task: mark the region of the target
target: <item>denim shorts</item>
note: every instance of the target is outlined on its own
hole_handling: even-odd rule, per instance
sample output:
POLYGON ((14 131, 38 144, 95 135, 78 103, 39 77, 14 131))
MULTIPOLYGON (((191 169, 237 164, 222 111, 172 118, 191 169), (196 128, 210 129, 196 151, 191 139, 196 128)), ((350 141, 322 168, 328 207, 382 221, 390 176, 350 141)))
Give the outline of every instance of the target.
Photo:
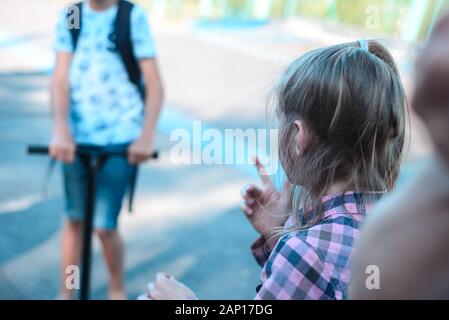
MULTIPOLYGON (((96 183, 93 225, 94 229, 108 230, 112 230, 117 228, 119 214, 121 210, 124 198, 131 185, 132 178, 136 172, 136 166, 129 164, 126 157, 114 156, 110 156, 102 160, 96 175, 96 183)), ((66 213, 71 221, 84 221, 87 201, 87 183, 88 163, 86 158, 82 156, 77 156, 75 161, 71 164, 64 164, 63 169, 65 195, 66 199, 66 213)), ((108 146, 107 149, 118 150, 127 150, 129 144, 108 146)))

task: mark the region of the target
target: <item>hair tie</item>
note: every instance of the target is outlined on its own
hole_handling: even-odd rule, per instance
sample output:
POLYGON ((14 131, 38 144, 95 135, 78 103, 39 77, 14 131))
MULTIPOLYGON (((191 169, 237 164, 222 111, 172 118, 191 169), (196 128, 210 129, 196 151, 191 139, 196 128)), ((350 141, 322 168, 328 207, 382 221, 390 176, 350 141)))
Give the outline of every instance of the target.
POLYGON ((357 41, 361 49, 365 50, 365 51, 369 52, 369 44, 367 40, 363 39, 357 41))

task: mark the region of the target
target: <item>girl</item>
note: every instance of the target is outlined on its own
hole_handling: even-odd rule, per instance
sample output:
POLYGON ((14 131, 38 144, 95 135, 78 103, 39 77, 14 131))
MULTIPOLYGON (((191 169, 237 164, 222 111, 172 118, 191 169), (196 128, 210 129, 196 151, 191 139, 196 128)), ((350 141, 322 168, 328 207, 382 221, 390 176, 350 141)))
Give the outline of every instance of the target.
MULTIPOLYGON (((405 95, 396 64, 387 49, 377 42, 361 40, 355 43, 342 44, 309 52, 292 63, 279 83, 277 90, 277 112, 280 126, 279 130, 280 160, 289 181, 280 193, 276 191, 260 163, 256 161, 263 183, 263 188, 251 185, 243 189, 244 204, 242 210, 261 235, 252 248, 257 261, 263 268, 256 299, 345 299, 350 278, 350 265, 354 242, 359 238, 360 225, 375 201, 385 193, 393 189, 398 175, 404 141, 405 123, 405 95)), ((149 299, 195 299, 193 292, 170 276, 159 273, 155 282, 149 284, 149 299)))

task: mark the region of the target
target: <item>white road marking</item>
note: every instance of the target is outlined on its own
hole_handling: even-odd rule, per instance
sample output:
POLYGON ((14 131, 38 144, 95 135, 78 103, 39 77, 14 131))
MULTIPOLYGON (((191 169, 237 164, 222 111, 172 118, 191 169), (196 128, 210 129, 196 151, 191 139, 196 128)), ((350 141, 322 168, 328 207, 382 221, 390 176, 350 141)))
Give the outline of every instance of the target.
POLYGON ((12 212, 16 212, 25 210, 42 200, 42 195, 38 194, 33 195, 3 202, 0 202, 0 215, 12 212))

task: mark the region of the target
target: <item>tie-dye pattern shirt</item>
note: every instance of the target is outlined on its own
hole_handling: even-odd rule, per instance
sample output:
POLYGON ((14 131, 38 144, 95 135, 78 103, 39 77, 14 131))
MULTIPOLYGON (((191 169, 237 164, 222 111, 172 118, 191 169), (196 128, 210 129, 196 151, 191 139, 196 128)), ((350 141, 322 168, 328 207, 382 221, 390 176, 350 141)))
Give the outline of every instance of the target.
MULTIPOLYGON (((136 86, 130 82, 124 65, 110 38, 115 20, 118 7, 115 5, 103 11, 94 11, 86 0, 82 8, 82 26, 76 49, 74 53, 69 73, 70 99, 70 125, 75 141, 79 144, 91 144, 101 146, 115 144, 128 143, 136 139, 140 135, 142 126, 144 105, 136 86)), ((135 5, 131 13, 131 39, 135 55, 139 60, 145 58, 154 58, 156 54, 146 13, 140 6, 135 5)), ((67 10, 63 10, 58 21, 55 48, 56 52, 73 52, 72 38, 66 24, 67 10)))

